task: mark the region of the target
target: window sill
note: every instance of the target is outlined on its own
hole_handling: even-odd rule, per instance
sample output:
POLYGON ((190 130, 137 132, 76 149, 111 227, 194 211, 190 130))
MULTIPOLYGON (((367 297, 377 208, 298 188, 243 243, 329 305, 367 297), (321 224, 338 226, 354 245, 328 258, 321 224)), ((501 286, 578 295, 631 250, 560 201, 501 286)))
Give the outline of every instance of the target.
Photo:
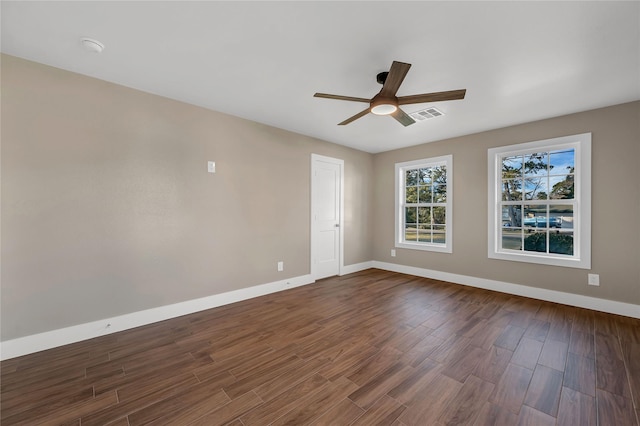
POLYGON ((494 259, 530 263, 554 266, 566 267, 584 269, 591 269, 590 263, 588 260, 576 258, 568 258, 557 256, 542 255, 519 253, 494 252, 490 253, 488 257, 494 259))
POLYGON ((452 249, 451 245, 430 244, 426 243, 401 243, 397 242, 395 245, 396 248, 401 248, 415 250, 429 251, 445 253, 452 253, 452 249))

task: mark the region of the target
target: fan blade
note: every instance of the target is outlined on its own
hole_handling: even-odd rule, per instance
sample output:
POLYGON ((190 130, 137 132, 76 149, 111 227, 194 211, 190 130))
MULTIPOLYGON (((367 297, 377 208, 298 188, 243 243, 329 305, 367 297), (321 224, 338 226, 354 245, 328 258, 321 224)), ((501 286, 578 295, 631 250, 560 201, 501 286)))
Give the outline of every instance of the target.
POLYGON ((405 127, 415 123, 415 120, 405 113, 402 109, 398 108, 394 113, 390 114, 392 117, 405 126, 405 127))
POLYGON ((379 94, 386 97, 394 97, 410 68, 411 64, 400 62, 394 61, 391 67, 384 84, 382 89, 379 94))
POLYGON ((362 102, 369 103, 370 99, 355 97, 336 95, 321 93, 316 93, 315 92, 314 97, 325 98, 331 99, 342 100, 358 102, 362 102))
POLYGON ((366 115, 370 112, 370 109, 368 108, 338 124, 339 125, 345 125, 350 123, 366 115))
POLYGON ((456 90, 440 92, 436 92, 424 94, 413 95, 398 97, 398 104, 401 105, 421 103, 455 100, 464 99, 466 93, 466 89, 462 89, 460 90, 456 90))

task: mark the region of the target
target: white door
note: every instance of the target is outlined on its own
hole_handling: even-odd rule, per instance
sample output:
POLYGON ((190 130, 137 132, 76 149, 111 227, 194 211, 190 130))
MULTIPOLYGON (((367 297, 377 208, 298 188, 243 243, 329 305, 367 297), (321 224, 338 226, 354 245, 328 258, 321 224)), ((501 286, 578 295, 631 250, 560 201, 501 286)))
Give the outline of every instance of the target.
POLYGON ((342 222, 343 160, 312 154, 311 202, 311 273, 314 279, 319 279, 335 275, 339 275, 342 262, 342 222))

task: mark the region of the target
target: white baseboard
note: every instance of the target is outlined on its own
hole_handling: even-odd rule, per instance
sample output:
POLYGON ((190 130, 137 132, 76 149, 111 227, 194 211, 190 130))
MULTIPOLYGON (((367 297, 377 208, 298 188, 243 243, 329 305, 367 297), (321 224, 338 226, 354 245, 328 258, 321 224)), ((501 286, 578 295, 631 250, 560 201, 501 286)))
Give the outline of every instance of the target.
POLYGON ((343 266, 341 268, 340 276, 358 272, 369 269, 373 268, 373 261, 366 261, 368 262, 363 262, 361 263, 343 266))
MULTIPOLYGON (((0 361, 109 334, 221 306, 316 282, 310 274, 301 276, 183 302, 100 320, 6 341, 0 343, 0 361)), ((586 296, 457 274, 378 261, 370 261, 341 267, 341 276, 372 268, 429 278, 526 297, 636 318, 640 318, 640 305, 631 304, 586 296)))
POLYGON ((23 337, 11 340, 0 342, 0 359, 4 360, 93 338, 185 315, 281 291, 315 282, 310 274, 287 279, 187 301, 91 322, 23 337))
POLYGON ((372 261, 372 267, 384 270, 439 280, 521 296, 552 302, 636 318, 640 318, 640 305, 626 303, 546 289, 468 276, 384 262, 372 261))

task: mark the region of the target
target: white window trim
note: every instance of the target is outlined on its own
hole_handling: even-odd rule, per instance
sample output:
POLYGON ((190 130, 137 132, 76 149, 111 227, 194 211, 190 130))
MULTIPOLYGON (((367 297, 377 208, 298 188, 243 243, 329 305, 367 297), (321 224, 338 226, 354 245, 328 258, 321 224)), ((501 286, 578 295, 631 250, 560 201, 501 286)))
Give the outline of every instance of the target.
POLYGON ((591 269, 591 133, 580 134, 488 149, 488 258, 585 269, 591 269), (538 151, 542 148, 546 151, 564 147, 575 147, 575 200, 578 213, 576 226, 574 226, 574 255, 570 257, 561 255, 546 254, 529 252, 506 252, 500 250, 500 241, 498 235, 502 226, 500 206, 501 193, 498 189, 498 184, 502 178, 500 158, 506 153, 513 154, 525 154, 538 151))
POLYGON ((443 156, 399 163, 395 163, 395 248, 401 248, 449 253, 452 253, 452 222, 453 212, 452 208, 453 192, 453 158, 451 154, 443 156), (447 182, 446 186, 447 198, 445 205, 446 210, 445 229, 445 244, 437 244, 422 242, 418 242, 412 243, 403 241, 403 227, 405 187, 404 173, 405 169, 412 168, 418 166, 431 167, 445 164, 447 176, 447 182))

